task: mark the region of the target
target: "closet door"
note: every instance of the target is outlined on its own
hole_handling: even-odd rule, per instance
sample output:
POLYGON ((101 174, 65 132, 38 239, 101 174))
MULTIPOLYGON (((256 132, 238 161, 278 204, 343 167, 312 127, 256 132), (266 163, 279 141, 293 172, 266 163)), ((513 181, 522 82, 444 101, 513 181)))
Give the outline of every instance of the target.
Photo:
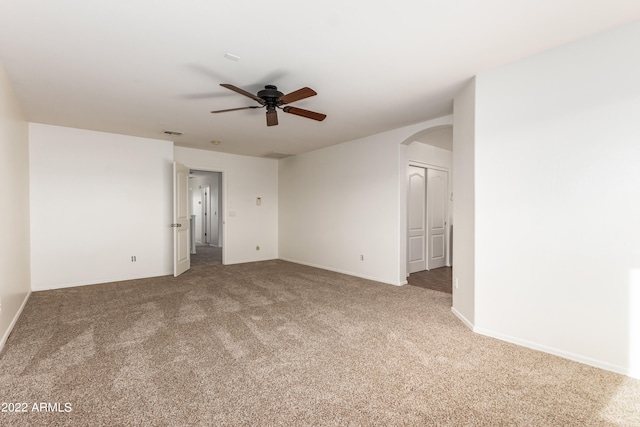
POLYGON ((425 226, 426 210, 425 196, 426 192, 425 169, 413 166, 409 166, 409 171, 408 188, 409 192, 408 197, 409 202, 408 211, 408 244, 409 266, 409 274, 427 269, 425 252, 426 246, 426 230, 425 226))
POLYGON ((428 248, 427 249, 427 269, 432 269, 446 266, 446 253, 447 247, 446 242, 447 212, 448 172, 432 169, 427 169, 427 239, 428 248))

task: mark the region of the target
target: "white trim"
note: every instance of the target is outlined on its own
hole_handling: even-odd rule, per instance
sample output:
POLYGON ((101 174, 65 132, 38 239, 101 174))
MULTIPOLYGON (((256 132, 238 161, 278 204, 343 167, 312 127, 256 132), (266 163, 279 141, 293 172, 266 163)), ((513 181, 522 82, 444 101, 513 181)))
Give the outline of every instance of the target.
POLYGON ((463 324, 471 330, 475 332, 474 327, 472 322, 471 322, 454 307, 451 307, 451 312, 460 320, 461 320, 463 324))
POLYGON ((530 341, 480 328, 474 327, 473 331, 479 334, 514 344, 534 350, 557 356, 587 365, 628 376, 634 378, 640 379, 640 372, 635 372, 626 367, 615 365, 595 359, 564 351, 556 348, 543 345, 530 341))
POLYGON ((158 277, 169 276, 167 275, 173 276, 174 272, 171 270, 163 273, 143 273, 132 276, 122 276, 98 279, 87 282, 70 282, 59 284, 49 285, 45 287, 32 288, 32 291, 35 292, 51 290, 93 285, 95 285, 118 282, 151 278, 158 277))
POLYGON ((450 168, 445 167, 422 162, 418 161, 414 161, 412 160, 408 162, 408 166, 420 167, 421 168, 427 169, 431 169, 443 171, 450 173, 450 168))
POLYGON ((628 376, 636 379, 640 379, 640 373, 625 367, 615 365, 561 350, 551 347, 539 344, 507 335, 476 327, 463 315, 456 309, 452 306, 451 311, 461 322, 475 333, 510 343, 533 350, 539 351, 573 361, 598 368, 628 376))
POLYGON ((0 352, 2 351, 6 342, 26 305, 29 298, 32 292, 28 291, 23 301, 18 310, 14 316, 10 324, 5 333, 0 341, 0 352))
POLYGON ((394 282, 383 280, 379 278, 371 276, 365 275, 360 274, 348 271, 324 266, 312 263, 309 263, 293 259, 287 258, 277 258, 281 260, 294 263, 321 269, 338 273, 361 278, 377 282, 391 285, 396 286, 402 286, 407 284, 407 281, 401 282, 394 282))

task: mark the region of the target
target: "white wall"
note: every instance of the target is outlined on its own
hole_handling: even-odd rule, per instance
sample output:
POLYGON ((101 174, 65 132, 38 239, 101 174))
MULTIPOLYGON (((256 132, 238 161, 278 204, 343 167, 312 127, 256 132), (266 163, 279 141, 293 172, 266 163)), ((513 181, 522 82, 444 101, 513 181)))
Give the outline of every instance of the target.
POLYGON ((408 156, 409 162, 414 162, 436 166, 452 170, 453 155, 452 151, 446 150, 430 144, 429 145, 428 138, 424 138, 425 141, 415 141, 408 145, 408 156))
POLYGON ((172 181, 171 174, 173 150, 172 142, 32 123, 30 127, 31 243, 32 290, 39 290, 172 274, 172 235, 170 226, 172 210, 172 181), (137 262, 131 262, 131 256, 136 256, 137 262))
POLYGON ((280 160, 280 258, 395 284, 398 282, 396 259, 399 247, 397 226, 399 213, 397 203, 398 179, 397 160, 400 141, 377 135, 280 160))
POLYGON ((640 48, 640 23, 636 23, 478 75, 476 84, 475 185, 476 240, 475 325, 479 332, 547 351, 607 369, 640 377, 640 315, 640 279, 640 141, 640 48))
POLYGON ((438 119, 409 126, 280 160, 279 181, 280 208, 279 227, 280 258, 396 285, 406 284, 406 182, 407 146, 402 144, 407 138, 424 129, 447 121, 438 119))
POLYGON ((454 285, 452 291, 452 311, 468 326, 472 327, 475 319, 475 181, 475 79, 472 79, 454 99, 453 154, 453 222, 454 226, 453 237, 453 274, 454 285))
POLYGON ((4 225, 0 241, 0 349, 2 348, 30 293, 29 226, 29 170, 28 125, 2 65, 0 65, 0 197, 2 204, 0 211, 0 224, 4 225))
POLYGON ((174 160, 196 170, 223 172, 223 201, 227 204, 223 208, 223 247, 225 264, 231 264, 274 259, 278 258, 278 164, 276 160, 235 155, 181 147, 174 147, 174 160), (261 206, 256 206, 256 200, 259 196, 262 200, 261 206), (258 245, 261 250, 255 250, 258 245))

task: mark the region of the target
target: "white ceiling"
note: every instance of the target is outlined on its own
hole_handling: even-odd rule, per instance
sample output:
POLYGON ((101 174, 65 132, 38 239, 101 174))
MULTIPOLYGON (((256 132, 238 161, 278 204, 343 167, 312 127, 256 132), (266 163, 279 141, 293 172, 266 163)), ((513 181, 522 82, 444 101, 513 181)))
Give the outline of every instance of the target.
POLYGON ((182 0, 1 0, 0 5, 0 60, 8 73, 29 121, 171 140, 178 145, 257 156, 273 152, 296 154, 452 113, 452 96, 467 80, 480 72, 640 18, 640 0, 402 0, 373 2, 364 0, 327 0, 315 3, 296 0, 182 0), (210 110, 249 106, 255 102, 218 85, 227 82, 255 93, 266 84, 275 84, 284 94, 308 85, 319 94, 292 105, 329 115, 323 123, 279 112, 280 126, 266 127, 264 110, 247 110, 213 115, 210 110), (180 137, 165 136, 163 129, 184 132, 180 137), (241 57, 237 62, 225 58, 226 52, 241 57), (214 147, 212 139, 223 142, 214 147))

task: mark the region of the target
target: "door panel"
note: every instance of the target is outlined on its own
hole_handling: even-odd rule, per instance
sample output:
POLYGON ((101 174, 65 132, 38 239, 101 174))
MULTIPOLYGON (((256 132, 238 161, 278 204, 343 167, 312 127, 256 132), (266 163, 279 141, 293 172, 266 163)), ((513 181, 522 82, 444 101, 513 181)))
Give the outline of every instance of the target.
POLYGON ((432 169, 427 169, 427 239, 429 244, 427 268, 430 269, 442 267, 446 265, 446 245, 447 209, 448 177, 448 172, 432 169))
POLYGON ((189 209, 189 168, 174 161, 173 168, 173 192, 174 202, 173 222, 172 226, 174 231, 174 276, 178 276, 190 268, 190 232, 189 209))
POLYGON ((426 270, 425 237, 425 169, 411 166, 409 168, 409 193, 408 197, 409 201, 408 217, 408 237, 409 273, 426 270))
MULTIPOLYGON (((445 243, 444 234, 440 235, 432 236, 430 250, 429 254, 431 259, 440 259, 444 258, 445 252, 444 253, 445 247, 445 243)), ((431 268, 436 268, 435 266, 431 268)))

